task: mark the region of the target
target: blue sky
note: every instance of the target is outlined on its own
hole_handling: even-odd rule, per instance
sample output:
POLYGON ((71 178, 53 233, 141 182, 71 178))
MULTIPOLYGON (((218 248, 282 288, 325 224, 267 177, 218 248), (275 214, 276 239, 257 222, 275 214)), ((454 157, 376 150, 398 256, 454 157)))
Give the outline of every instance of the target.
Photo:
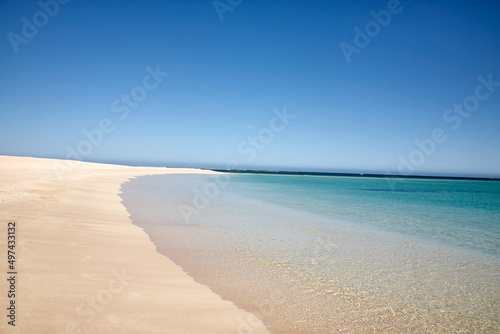
POLYGON ((496 1, 373 1, 221 0, 145 1, 91 1, 76 0, 2 1, 0 5, 0 24, 2 39, 0 46, 0 154, 167 166, 189 166, 223 168, 231 161, 241 168, 253 168, 357 172, 384 172, 416 174, 500 176, 500 3, 496 1), (469 104, 460 112, 453 105, 469 104), (345 55, 345 45, 356 51, 345 55), (293 115, 283 121, 275 115, 293 115))

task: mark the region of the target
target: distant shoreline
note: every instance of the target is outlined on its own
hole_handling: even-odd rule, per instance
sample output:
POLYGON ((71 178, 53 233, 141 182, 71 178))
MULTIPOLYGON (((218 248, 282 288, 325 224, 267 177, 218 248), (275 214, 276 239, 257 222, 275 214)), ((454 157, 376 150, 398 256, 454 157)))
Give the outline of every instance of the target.
POLYGON ((439 179, 462 180, 491 181, 500 181, 500 178, 476 177, 443 176, 410 175, 387 174, 367 173, 340 173, 318 172, 292 171, 282 171, 260 170, 238 170, 216 169, 202 169, 205 170, 209 170, 219 172, 227 173, 250 174, 262 174, 279 175, 302 176, 327 176, 350 177, 364 177, 387 178, 401 178, 424 179, 439 179))

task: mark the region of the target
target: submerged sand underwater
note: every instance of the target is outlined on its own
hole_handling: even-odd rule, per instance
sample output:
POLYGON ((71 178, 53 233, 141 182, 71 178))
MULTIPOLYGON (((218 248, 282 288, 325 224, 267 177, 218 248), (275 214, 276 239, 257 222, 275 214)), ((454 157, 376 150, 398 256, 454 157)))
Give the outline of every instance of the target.
MULTIPOLYGON (((297 203, 293 189, 309 190, 308 186, 288 187, 284 178, 278 182, 231 176, 231 185, 214 194, 204 207, 198 194, 210 183, 223 185, 222 180, 204 176, 154 176, 136 179, 124 185, 122 196, 134 222, 145 229, 162 253, 166 254, 198 281, 207 285, 221 296, 254 313, 267 322, 275 333, 330 333, 339 331, 350 333, 385 332, 390 333, 415 332, 438 333, 494 333, 499 331, 500 297, 500 262, 494 248, 469 246, 459 247, 449 241, 452 231, 448 231, 435 240, 418 235, 392 231, 374 224, 363 224, 333 219, 324 212, 309 210, 307 200, 297 203), (187 221, 179 208, 186 204, 195 209, 187 221)), ((371 202, 343 204, 343 210, 352 210, 377 217, 377 204, 370 191, 371 202)), ((431 235, 446 222, 427 225, 421 220, 415 233, 427 227, 431 235)), ((462 226, 452 233, 467 234, 474 240, 482 234, 462 226)), ((487 213, 482 206, 484 221, 497 218, 498 208, 487 213)), ((498 198, 498 183, 486 193, 494 203, 498 198)), ((440 209, 420 213, 430 219, 439 218, 440 209)), ((449 184, 443 183, 435 193, 442 199, 449 184)), ((373 183, 357 184, 355 190, 365 191, 373 183)), ((497 237, 495 226, 485 240, 497 237)), ((454 187, 450 201, 459 201, 454 187)), ((388 218, 397 210, 386 206, 388 218)), ((388 194, 402 201, 401 193, 388 194)), ((431 187, 426 184, 411 184, 415 187, 431 187)), ((407 213, 419 217, 417 211, 407 213)), ((448 217, 451 224, 457 217, 448 217)), ((387 227, 394 222, 385 221, 387 227)), ((322 205, 315 203, 315 210, 322 205)))

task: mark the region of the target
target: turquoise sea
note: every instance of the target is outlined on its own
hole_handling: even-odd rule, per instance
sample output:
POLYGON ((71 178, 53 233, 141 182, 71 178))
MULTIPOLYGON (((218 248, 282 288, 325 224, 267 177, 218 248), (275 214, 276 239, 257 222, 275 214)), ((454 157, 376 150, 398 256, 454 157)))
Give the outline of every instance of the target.
MULTIPOLYGON (((210 175, 171 175, 139 177, 123 185, 121 195, 134 223, 144 228, 161 252, 183 267, 190 275, 222 296, 266 321, 272 331, 278 333, 500 333, 500 181, 444 179, 245 174, 210 175)), ((236 332, 252 333, 252 320, 247 318, 236 332)))

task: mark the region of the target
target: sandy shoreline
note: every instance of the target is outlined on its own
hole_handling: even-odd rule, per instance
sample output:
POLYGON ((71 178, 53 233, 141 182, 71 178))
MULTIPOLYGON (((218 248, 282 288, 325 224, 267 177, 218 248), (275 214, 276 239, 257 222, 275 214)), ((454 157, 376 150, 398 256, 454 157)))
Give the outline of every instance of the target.
POLYGON ((264 324, 249 313, 222 299, 207 287, 196 282, 168 258, 156 252, 156 248, 144 231, 132 223, 119 195, 121 184, 136 176, 173 173, 211 173, 194 169, 174 169, 143 167, 130 167, 79 162, 68 163, 62 160, 0 156, 0 208, 2 228, 0 234, 2 279, 0 283, 1 306, 3 310, 0 333, 268 333, 264 324), (16 221, 15 298, 8 299, 7 224, 16 221), (15 327, 8 324, 7 309, 11 300, 15 300, 15 327))

